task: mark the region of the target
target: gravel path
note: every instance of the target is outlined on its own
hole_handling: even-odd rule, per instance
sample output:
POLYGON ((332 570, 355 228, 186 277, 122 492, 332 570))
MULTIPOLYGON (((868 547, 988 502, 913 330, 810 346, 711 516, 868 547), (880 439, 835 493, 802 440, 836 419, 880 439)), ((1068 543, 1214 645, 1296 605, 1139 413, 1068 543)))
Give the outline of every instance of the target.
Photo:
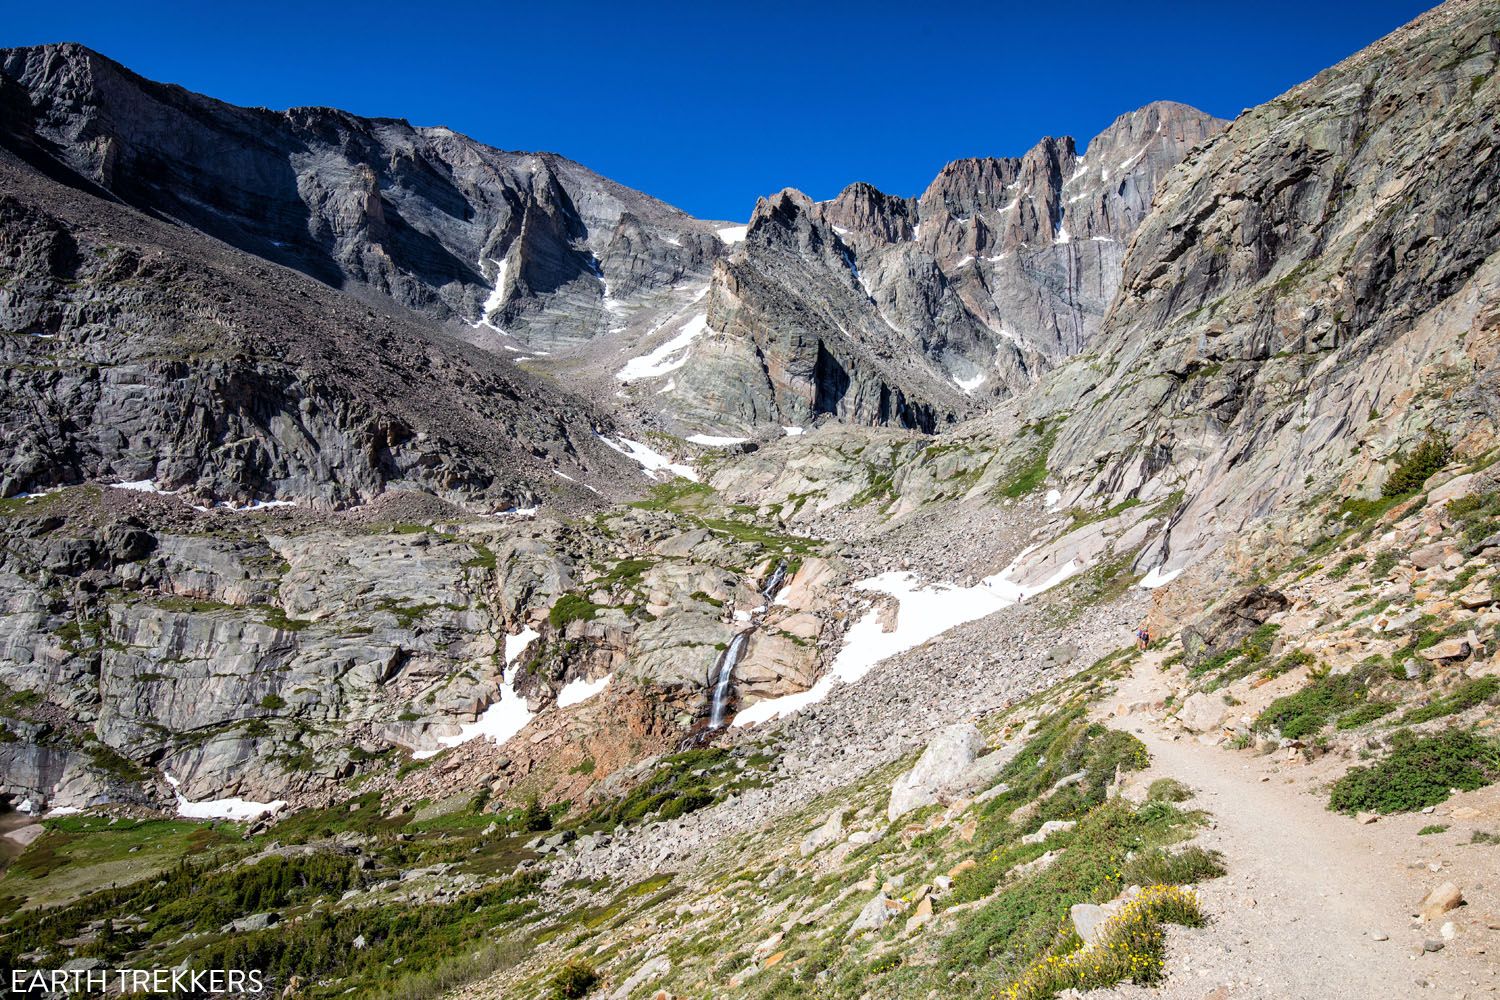
MULTIPOLYGON (((1198 842, 1224 853, 1230 873, 1199 890, 1212 922, 1205 929, 1171 931, 1167 983, 1161 990, 1126 987, 1090 996, 1170 1000, 1363 1000, 1417 996, 1474 997, 1494 995, 1500 987, 1495 955, 1500 935, 1486 927, 1486 914, 1497 913, 1498 851, 1492 847, 1446 844, 1415 833, 1434 816, 1391 817, 1369 826, 1330 811, 1283 760, 1229 752, 1170 732, 1141 706, 1166 694, 1154 686, 1158 656, 1144 658, 1113 700, 1114 725, 1134 733, 1147 744, 1154 761, 1144 780, 1171 775, 1197 791, 1190 805, 1210 811, 1214 824, 1198 842), (1425 939, 1440 939, 1438 925, 1415 926, 1411 917, 1418 902, 1432 886, 1449 879, 1462 886, 1470 904, 1450 914, 1460 932, 1439 954, 1412 955, 1425 939)), ((1484 792, 1463 797, 1470 806, 1482 801, 1484 792)))

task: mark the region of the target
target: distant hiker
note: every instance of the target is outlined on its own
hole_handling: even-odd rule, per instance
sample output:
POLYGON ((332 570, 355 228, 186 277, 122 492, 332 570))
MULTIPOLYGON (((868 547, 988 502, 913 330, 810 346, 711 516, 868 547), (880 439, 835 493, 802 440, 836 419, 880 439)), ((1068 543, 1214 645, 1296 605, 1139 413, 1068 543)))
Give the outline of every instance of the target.
POLYGON ((1150 641, 1150 635, 1148 627, 1143 623, 1136 633, 1138 648, 1143 651, 1148 649, 1150 641))

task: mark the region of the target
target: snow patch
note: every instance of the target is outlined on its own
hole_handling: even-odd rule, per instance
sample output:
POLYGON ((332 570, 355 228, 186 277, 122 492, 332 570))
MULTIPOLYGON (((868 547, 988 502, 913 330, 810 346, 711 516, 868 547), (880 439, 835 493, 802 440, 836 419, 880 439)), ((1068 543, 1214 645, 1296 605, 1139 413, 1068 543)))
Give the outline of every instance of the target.
POLYGON ((1054 488, 1048 491, 1044 499, 1045 509, 1049 511, 1055 511, 1060 503, 1062 498, 1060 491, 1054 488))
POLYGON ((174 491, 163 490, 153 479, 137 480, 110 484, 113 488, 132 491, 152 493, 171 496, 174 491))
POLYGON ((710 435, 704 434, 695 434, 687 437, 686 440, 693 443, 711 447, 727 447, 747 442, 749 438, 710 435))
POLYGON ((666 456, 644 444, 623 437, 616 441, 599 434, 600 440, 609 447, 639 463, 647 475, 654 479, 651 473, 665 471, 695 482, 699 481, 698 475, 691 467, 673 462, 666 456))
POLYGON ((696 339, 708 330, 706 313, 690 318, 677 335, 647 354, 630 360, 616 375, 617 380, 624 381, 658 377, 682 367, 688 361, 688 350, 696 339))
POLYGON ((823 700, 837 683, 854 683, 864 677, 878 662, 918 646, 949 630, 1025 600, 1063 582, 1085 568, 1073 560, 1064 565, 1053 576, 1036 585, 1024 586, 1010 579, 1033 548, 1023 551, 1007 568, 967 589, 940 582, 925 583, 909 572, 889 572, 857 582, 859 588, 889 594, 899 602, 895 628, 888 632, 882 629, 879 610, 871 609, 846 633, 844 644, 829 670, 809 690, 755 703, 737 715, 732 725, 740 727, 790 714, 823 700))
POLYGON ((178 789, 180 781, 165 771, 163 776, 176 793, 177 815, 187 818, 208 819, 224 819, 242 821, 252 820, 268 812, 273 812, 287 806, 287 801, 278 800, 268 803, 262 803, 235 797, 195 802, 189 801, 178 789))
POLYGON ((986 375, 981 372, 968 379, 959 378, 955 377, 954 380, 958 387, 967 394, 970 394, 982 384, 986 381, 986 375))
POLYGON ((1152 568, 1139 582, 1138 586, 1142 589, 1153 589, 1164 586, 1177 578, 1183 571, 1182 567, 1169 571, 1163 571, 1163 564, 1152 568))
POLYGON ((783 426, 783 429, 787 437, 793 437, 803 435, 805 432, 805 428, 798 426, 783 426))
POLYGON ((607 674, 594 682, 575 680, 570 682, 562 688, 557 697, 556 703, 559 708, 569 707, 587 700, 602 692, 612 679, 612 674, 607 674))
POLYGON ((723 227, 715 231, 722 242, 729 245, 735 244, 741 242, 746 238, 748 227, 747 225, 723 227))
MULTIPOLYGON (((515 690, 517 670, 513 668, 503 675, 499 699, 487 707, 473 723, 461 725, 459 734, 439 738, 440 748, 413 751, 412 759, 428 759, 447 749, 484 736, 498 745, 502 745, 525 728, 533 716, 527 705, 527 700, 515 690)), ((505 636, 505 663, 510 667, 540 634, 528 626, 518 634, 505 636)))

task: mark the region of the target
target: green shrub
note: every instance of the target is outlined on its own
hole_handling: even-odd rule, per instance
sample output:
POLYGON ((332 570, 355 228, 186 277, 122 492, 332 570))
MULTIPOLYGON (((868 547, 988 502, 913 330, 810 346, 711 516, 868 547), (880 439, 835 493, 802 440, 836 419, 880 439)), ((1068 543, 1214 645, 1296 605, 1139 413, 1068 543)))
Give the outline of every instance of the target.
POLYGON ((1123 878, 1128 884, 1143 885, 1157 884, 1168 885, 1185 885, 1222 876, 1227 871, 1219 852, 1193 846, 1178 851, 1155 850, 1137 854, 1123 868, 1123 878))
POLYGON ((1320 731, 1332 717, 1359 704, 1365 697, 1364 684, 1353 675, 1327 675, 1318 678, 1301 690, 1273 701, 1255 720, 1254 727, 1261 730, 1276 729, 1286 739, 1300 739, 1320 731))
POLYGON ((1422 836, 1440 834, 1447 831, 1450 827, 1446 824, 1432 824, 1422 827, 1418 832, 1418 836, 1422 836))
POLYGON ((591 620, 601 606, 593 603, 580 594, 570 592, 561 596, 549 611, 548 620, 555 629, 560 629, 575 620, 591 620))
POLYGON ((1354 553, 1347 556, 1334 567, 1327 572, 1327 578, 1335 580, 1341 580, 1357 565, 1366 561, 1366 557, 1361 553, 1354 553))
POLYGON ((1404 556, 1391 548, 1379 553, 1372 562, 1370 572, 1372 580, 1385 580, 1404 556))
POLYGON ((533 796, 527 800, 523 814, 522 820, 524 828, 527 832, 541 832, 550 830, 553 824, 552 819, 548 811, 542 807, 537 798, 533 796))
POLYGON ((1346 730, 1356 728, 1378 719, 1394 711, 1398 707, 1395 702, 1379 700, 1371 700, 1339 717, 1336 724, 1337 730, 1346 730))
POLYGON ((1148 801, 1182 802, 1192 798, 1194 794, 1190 787, 1174 778, 1162 778, 1153 781, 1148 788, 1147 795, 1148 801))
POLYGON ((1451 455, 1451 448, 1443 436, 1430 433, 1411 453, 1399 456, 1398 466, 1382 486, 1382 496, 1387 497, 1406 497, 1419 491, 1427 479, 1446 465, 1451 455))
POLYGON ((1405 713, 1399 721, 1404 724, 1417 724, 1438 718, 1459 713, 1488 701, 1500 690, 1500 678, 1487 676, 1466 681, 1458 686, 1452 693, 1434 700, 1426 705, 1411 710, 1405 713))
POLYGON ((1473 790, 1500 780, 1500 746, 1468 730, 1455 729, 1425 737, 1417 737, 1403 729, 1392 735, 1393 749, 1384 760, 1372 765, 1353 768, 1333 785, 1329 802, 1330 808, 1343 812, 1372 811, 1382 813, 1407 812, 1435 805, 1447 798, 1451 789, 1473 790))
POLYGON ((560 967, 551 978, 550 984, 552 995, 557 1000, 579 1000, 584 997, 598 984, 600 977, 593 966, 580 960, 573 960, 560 967))
POLYGON ((1095 948, 1084 950, 1080 938, 1064 925, 1051 949, 996 995, 997 1000, 1050 1000, 1064 990, 1094 990, 1127 981, 1140 985, 1153 985, 1161 980, 1166 950, 1165 925, 1172 924, 1193 927, 1203 926, 1204 919, 1195 894, 1174 886, 1148 886, 1105 924, 1095 948))

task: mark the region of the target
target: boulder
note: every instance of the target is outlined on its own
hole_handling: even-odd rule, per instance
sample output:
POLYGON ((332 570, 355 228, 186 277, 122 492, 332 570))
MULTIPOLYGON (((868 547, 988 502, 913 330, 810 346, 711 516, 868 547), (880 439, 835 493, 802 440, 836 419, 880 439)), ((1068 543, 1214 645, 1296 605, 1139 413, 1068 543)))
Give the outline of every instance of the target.
POLYGON ((1477 485, 1476 474, 1472 473, 1454 477, 1431 491, 1428 496, 1429 506, 1436 507, 1444 505, 1453 500, 1462 498, 1470 495, 1474 492, 1477 485))
POLYGON ((1200 692, 1187 697, 1176 713, 1176 718, 1185 728, 1194 733, 1201 733, 1217 730, 1234 710, 1225 704, 1221 694, 1200 692))
POLYGON ((670 959, 663 954, 647 960, 633 973, 611 994, 612 1000, 626 1000, 647 983, 661 978, 670 973, 672 966, 670 959))
POLYGON ((1419 911, 1423 921, 1432 921, 1463 904, 1464 900, 1461 890, 1451 881, 1445 881, 1431 890, 1419 905, 1419 911))
POLYGON ((939 801, 940 795, 958 785, 978 756, 983 740, 977 728, 971 724, 963 723, 944 728, 929 744, 913 769, 897 779, 893 787, 887 813, 889 820, 893 821, 908 812, 939 801))
POLYGON ((1069 914, 1074 930, 1088 947, 1096 943, 1099 934, 1115 912, 1110 906, 1085 903, 1072 905, 1069 914))
POLYGON ((1456 637, 1441 641, 1426 649, 1420 651, 1418 655, 1422 658, 1429 661, 1456 660, 1468 657, 1473 651, 1476 645, 1471 637, 1456 637))
POLYGON ((879 930, 887 924, 893 915, 899 911, 899 905, 887 897, 884 892, 880 892, 870 899, 850 926, 846 936, 853 936, 866 931, 879 930))
POLYGON ((1291 602, 1281 593, 1261 585, 1228 599, 1187 626, 1181 633, 1185 660, 1191 666, 1221 652, 1237 646, 1252 632, 1276 613, 1286 610, 1291 602))
POLYGON ((1411 553, 1409 559, 1417 569, 1425 570, 1440 566, 1450 553, 1455 551, 1451 546, 1443 542, 1438 542, 1416 548, 1411 553))
POLYGON ((1051 820, 1043 823, 1038 830, 1021 838, 1021 843, 1030 845, 1043 843, 1054 833, 1071 831, 1076 825, 1076 821, 1051 820))
POLYGON ((840 840, 843 835, 843 821, 842 810, 834 810, 821 825, 802 840, 799 849, 801 856, 806 857, 814 853, 822 847, 840 840))

